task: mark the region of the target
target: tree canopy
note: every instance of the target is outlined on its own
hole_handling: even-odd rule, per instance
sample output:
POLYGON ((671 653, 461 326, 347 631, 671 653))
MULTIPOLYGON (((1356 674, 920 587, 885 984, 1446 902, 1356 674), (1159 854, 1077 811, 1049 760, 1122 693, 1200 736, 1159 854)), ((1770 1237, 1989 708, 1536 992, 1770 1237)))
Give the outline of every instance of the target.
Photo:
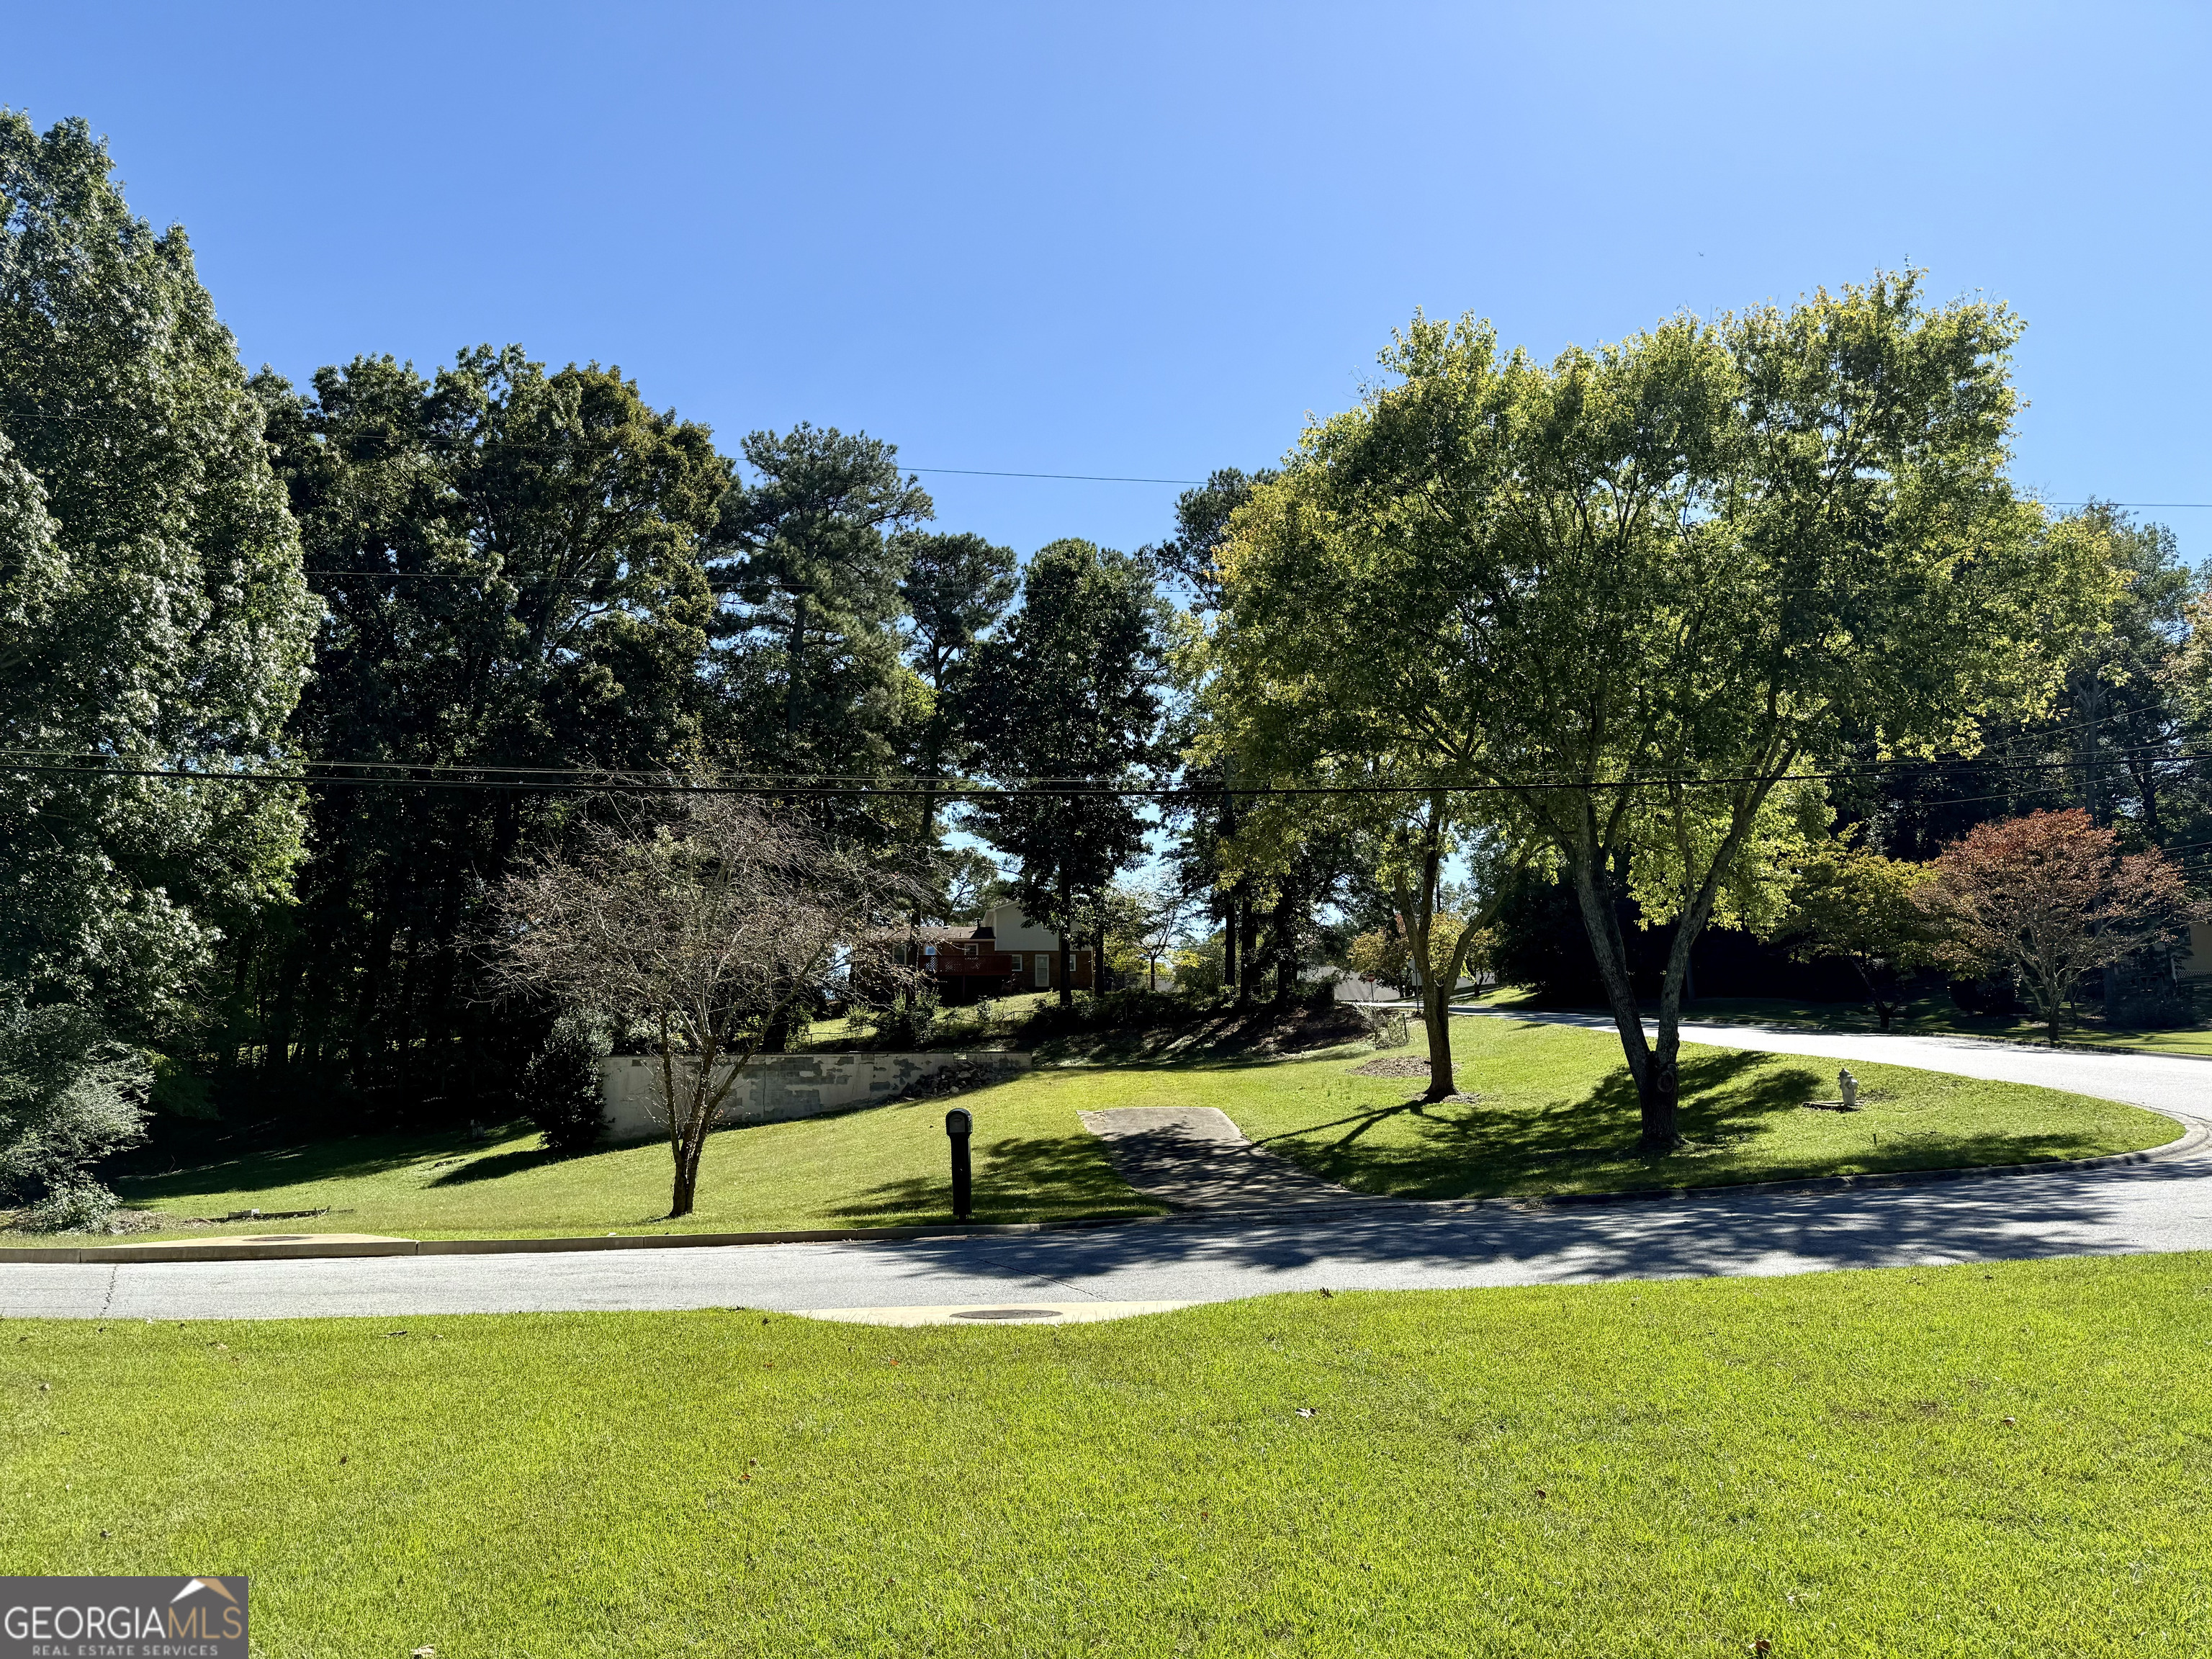
POLYGON ((975 669, 985 708, 976 725, 983 771, 1010 787, 1037 779, 1079 787, 1078 793, 1037 793, 1015 788, 983 799, 971 816, 976 830, 1019 863, 1015 894, 1027 915, 1058 930, 1061 935, 1060 995, 1070 1000, 1070 934, 1079 921, 1079 901, 1098 895, 1144 851, 1145 820, 1133 799, 1111 792, 1134 783, 1136 769, 1154 759, 1162 711, 1166 611, 1143 559, 1068 538, 1041 548, 1024 571, 1021 608, 977 652, 975 669))
POLYGON ((2050 521, 2003 474, 2015 405, 2006 361, 2019 325, 2002 307, 1977 300, 1927 307, 1911 273, 1704 323, 1680 317, 1612 347, 1568 349, 1547 367, 1501 349, 1486 324, 1416 319, 1381 359, 1395 378, 1352 410, 1309 429, 1284 477, 1254 491, 1221 556, 1224 615, 1213 647, 1236 698, 1282 707, 1352 757, 1361 738, 1486 791, 1497 813, 1528 825, 1574 887, 1641 1100, 1646 1145, 1674 1143, 1678 1008, 1692 941, 1710 918, 1778 910, 1783 854, 1826 817, 1816 771, 1864 741, 1886 756, 1971 747, 1991 710, 2039 708, 2115 591, 2101 539, 2077 521, 2050 521), (1679 924, 1662 986, 1657 1046, 1646 1041, 1610 890, 1624 877, 1650 919, 1679 924))
POLYGON ((220 939, 284 889, 298 852, 301 818, 295 791, 220 781, 227 775, 282 769, 287 720, 306 677, 317 605, 301 579, 299 536, 261 441, 262 417, 179 228, 159 234, 132 214, 112 179, 107 150, 79 120, 37 134, 21 113, 0 111, 0 975, 37 1003, 80 1002, 122 1028, 149 1035, 188 1017, 220 939))

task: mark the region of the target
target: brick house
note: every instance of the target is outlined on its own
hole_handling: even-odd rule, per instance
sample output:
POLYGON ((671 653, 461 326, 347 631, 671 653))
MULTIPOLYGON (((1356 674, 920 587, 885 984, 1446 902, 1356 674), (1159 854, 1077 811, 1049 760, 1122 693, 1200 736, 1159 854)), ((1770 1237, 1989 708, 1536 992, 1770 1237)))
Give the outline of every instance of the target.
MULTIPOLYGON (((1055 989, 1059 983, 1059 936, 1054 931, 1031 922, 1012 902, 994 906, 977 926, 922 927, 914 932, 924 969, 936 985, 941 1002, 949 1005, 970 1003, 982 997, 1055 989)), ((1089 990, 1094 981, 1091 948, 1078 945, 1071 947, 1072 988, 1089 990)), ((899 947, 902 961, 908 947, 899 947)))

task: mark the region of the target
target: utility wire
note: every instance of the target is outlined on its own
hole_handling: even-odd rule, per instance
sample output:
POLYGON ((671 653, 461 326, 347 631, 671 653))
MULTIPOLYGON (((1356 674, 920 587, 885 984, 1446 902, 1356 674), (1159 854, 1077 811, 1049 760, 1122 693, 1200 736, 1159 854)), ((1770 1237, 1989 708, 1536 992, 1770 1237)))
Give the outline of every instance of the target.
MULTIPOLYGON (((1184 799, 1222 797, 1332 798, 1425 793, 1437 791, 1485 794, 1722 787, 1756 783, 1837 781, 1899 767, 1956 768, 1972 762, 1894 762, 1832 772, 1579 780, 1476 781, 1435 778, 1370 783, 1226 786, 1216 783, 1122 785, 1086 781, 1022 780, 998 785, 788 775, 753 775, 744 782, 696 784, 659 775, 538 770, 489 765, 456 769, 509 776, 386 777, 306 773, 210 772, 188 769, 76 763, 44 758, 27 763, 7 763, 5 770, 32 775, 97 776, 280 787, 368 787, 601 794, 690 794, 798 798, 997 799, 1039 795, 1079 798, 1184 799)), ((2080 771, 2100 763, 2069 760, 2042 763, 2003 763, 1984 769, 2017 774, 2080 771)), ((401 771, 411 769, 406 763, 351 763, 401 771)), ((2194 752, 2165 758, 2191 761, 2212 760, 2212 754, 2194 752)))
MULTIPOLYGON (((1103 482, 1204 487, 1208 480, 1132 475, 1098 475, 992 469, 906 466, 899 470, 911 473, 1064 481, 1103 482)), ((88 425, 144 425, 146 421, 115 416, 53 413, 18 410, 0 410, 0 419, 88 425)), ((2078 501, 2045 500, 2043 504, 2063 507, 2102 505, 2137 509, 2212 509, 2212 501, 2148 502, 2092 500, 2078 501)), ((554 447, 543 440, 526 440, 510 437, 498 441, 498 447, 507 449, 548 448, 554 447)), ((578 436, 595 435, 588 431, 578 436)))

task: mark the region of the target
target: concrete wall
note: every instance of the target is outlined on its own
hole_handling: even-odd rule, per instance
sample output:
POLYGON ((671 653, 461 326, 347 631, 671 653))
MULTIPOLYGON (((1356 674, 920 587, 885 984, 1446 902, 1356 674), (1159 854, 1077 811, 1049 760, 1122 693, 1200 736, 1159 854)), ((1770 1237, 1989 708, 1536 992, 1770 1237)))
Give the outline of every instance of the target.
MULTIPOLYGON (((882 1099, 948 1066, 973 1060, 987 1066, 1000 1080, 1029 1069, 1030 1057, 1023 1054, 888 1053, 884 1054, 803 1054, 757 1056, 745 1066, 744 1074, 726 1096, 718 1121, 726 1124, 776 1121, 827 1115, 882 1099)), ((615 1056, 601 1060, 602 1091, 612 1140, 666 1133, 659 1097, 657 1057, 615 1056)))

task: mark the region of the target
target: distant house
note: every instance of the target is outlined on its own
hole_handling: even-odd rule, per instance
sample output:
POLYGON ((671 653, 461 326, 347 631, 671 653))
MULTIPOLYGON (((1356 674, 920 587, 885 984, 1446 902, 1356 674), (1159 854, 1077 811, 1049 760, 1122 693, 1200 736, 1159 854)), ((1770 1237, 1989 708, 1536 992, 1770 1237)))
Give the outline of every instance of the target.
POLYGON ((2212 1006, 2212 926, 2199 922, 2189 926, 2186 943, 2172 952, 2171 974, 2179 994, 2201 1014, 2212 1006))
MULTIPOLYGON (((976 927, 927 927, 912 931, 913 947, 919 950, 921 967, 935 983, 941 1001, 948 1005, 972 1002, 982 997, 1055 989, 1059 984, 1059 935, 1024 917, 1018 905, 1009 902, 994 907, 976 927)), ((1088 990, 1094 981, 1091 948, 1076 945, 1071 951, 1071 987, 1088 990)), ((909 946, 902 944, 897 953, 903 962, 909 946)))

